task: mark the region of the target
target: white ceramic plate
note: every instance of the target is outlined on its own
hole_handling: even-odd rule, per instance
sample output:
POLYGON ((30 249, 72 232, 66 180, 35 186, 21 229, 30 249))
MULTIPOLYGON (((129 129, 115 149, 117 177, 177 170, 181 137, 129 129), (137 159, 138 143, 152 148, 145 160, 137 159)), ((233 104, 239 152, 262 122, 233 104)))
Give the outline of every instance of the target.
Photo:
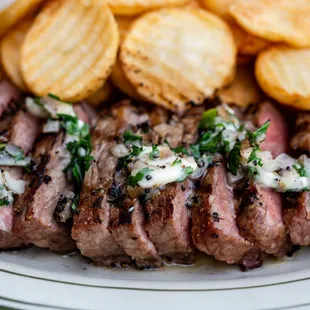
POLYGON ((138 271, 133 268, 124 270, 110 269, 96 267, 77 253, 62 256, 40 249, 33 248, 25 250, 0 253, 0 304, 25 309, 105 309, 127 307, 138 310, 146 309, 166 309, 170 308, 183 310, 188 309, 191 303, 208 308, 212 306, 216 309, 290 309, 294 307, 308 308, 310 304, 310 249, 304 249, 292 258, 281 261, 271 260, 267 261, 262 268, 249 272, 241 272, 238 267, 217 262, 213 259, 202 256, 195 267, 167 267, 157 271, 138 271))

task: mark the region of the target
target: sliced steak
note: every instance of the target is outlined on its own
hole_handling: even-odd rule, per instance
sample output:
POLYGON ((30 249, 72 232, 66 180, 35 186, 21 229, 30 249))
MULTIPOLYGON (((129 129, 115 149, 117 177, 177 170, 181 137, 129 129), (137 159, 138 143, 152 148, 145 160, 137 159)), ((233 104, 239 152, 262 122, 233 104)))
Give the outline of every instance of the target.
MULTIPOLYGON (((251 181, 244 190, 241 203, 239 207, 237 221, 241 235, 267 253, 282 257, 290 250, 291 244, 283 221, 282 208, 282 196, 270 189, 263 188, 255 184, 251 181)), ((271 121, 266 134, 266 139, 261 145, 261 149, 265 151, 270 151, 274 158, 288 150, 288 131, 286 121, 277 108, 269 102, 265 102, 259 105, 252 116, 254 120, 254 124, 258 127, 264 124, 267 120, 271 121)))
POLYGON ((145 211, 147 215, 146 227, 145 227, 150 239, 155 245, 160 255, 163 255, 173 262, 181 264, 189 264, 193 263, 193 249, 190 232, 190 213, 186 206, 186 203, 192 191, 191 181, 187 181, 182 183, 174 183, 166 185, 165 189, 157 192, 145 203, 145 211))
MULTIPOLYGON (((75 240, 82 254, 91 258, 99 264, 108 265, 116 264, 126 262, 130 262, 130 257, 126 254, 126 250, 131 256, 131 247, 127 245, 132 233, 136 234, 141 233, 141 238, 143 238, 143 222, 141 222, 141 215, 137 207, 132 215, 132 223, 134 227, 118 226, 122 233, 116 241, 109 230, 109 225, 111 213, 111 206, 109 199, 111 191, 108 196, 108 190, 112 187, 115 172, 117 167, 118 160, 110 151, 124 131, 130 127, 147 122, 148 118, 146 114, 139 114, 136 108, 130 105, 128 101, 115 106, 105 118, 100 119, 92 135, 92 145, 93 149, 92 154, 94 159, 89 170, 86 174, 83 186, 78 212, 74 217, 74 225, 72 231, 72 235, 75 240)), ((122 202, 123 197, 121 192, 116 193, 115 200, 122 202)), ((121 218, 117 222, 122 223, 121 218)))
POLYGON ((34 155, 36 165, 32 175, 28 177, 29 185, 24 194, 18 198, 14 205, 15 214, 13 232, 28 243, 32 243, 39 247, 48 248, 51 250, 59 252, 65 252, 75 248, 75 244, 71 238, 70 234, 70 230, 69 226, 58 224, 54 217, 54 213, 62 193, 69 187, 71 187, 67 180, 64 170, 67 166, 70 160, 70 155, 66 149, 64 141, 64 132, 58 134, 45 136, 37 143, 34 155))
POLYGON ((110 218, 109 229, 115 240, 136 263, 139 268, 155 268, 161 266, 161 260, 154 245, 150 240, 144 229, 145 218, 142 206, 137 199, 131 199, 126 191, 126 180, 128 176, 122 171, 118 171, 114 177, 114 181, 108 192, 110 201, 112 205, 110 218), (117 198, 121 196, 121 201, 117 198))
POLYGON ((232 189, 227 184, 225 167, 223 163, 215 163, 208 171, 207 175, 202 179, 200 187, 197 190, 192 210, 192 236, 194 244, 199 250, 213 256, 220 261, 225 261, 230 264, 240 264, 252 268, 260 266, 262 262, 260 252, 248 241, 241 236, 235 220, 235 213, 232 189))
POLYGON ((267 253, 282 257, 290 250, 290 244, 285 225, 284 224, 282 214, 282 198, 280 194, 266 188, 262 188, 251 181, 247 189, 243 193, 243 198, 239 208, 239 212, 237 220, 241 235, 248 240, 267 253))
POLYGON ((251 119, 256 126, 259 127, 263 125, 266 121, 271 120, 270 125, 268 129, 265 141, 261 145, 261 149, 264 151, 270 151, 274 158, 283 153, 287 153, 288 149, 288 129, 286 121, 284 117, 276 106, 270 102, 266 101, 256 106, 253 114, 251 114, 251 119))
POLYGON ((310 192, 303 192, 301 193, 294 193, 286 195, 288 207, 284 210, 284 221, 288 228, 292 242, 296 245, 305 246, 310 246, 310 192))
POLYGON ((4 113, 4 112, 8 111, 8 109, 12 101, 17 100, 20 98, 20 94, 17 88, 14 87, 10 82, 6 81, 1 81, 0 84, 0 118, 4 113))
MULTIPOLYGON (((9 139, 11 143, 19 147, 26 153, 27 153, 32 149, 34 142, 37 137, 39 133, 40 128, 40 124, 38 120, 33 117, 29 114, 21 110, 16 114, 13 118, 9 135, 9 139)), ((12 232, 13 226, 14 215, 13 209, 13 205, 6 206, 0 207, 0 249, 17 248, 26 245, 26 242, 12 232)), ((23 173, 21 168, 7 168, 10 172, 12 176, 18 178, 22 178, 23 173)))
POLYGON ((34 143, 40 132, 40 120, 28 113, 20 109, 13 118, 9 131, 10 141, 15 145, 21 148, 27 154, 33 147, 34 143))
POLYGON ((296 120, 296 124, 295 133, 292 139, 291 140, 291 148, 295 151, 301 154, 305 154, 310 155, 310 113, 305 111, 299 113, 296 120))

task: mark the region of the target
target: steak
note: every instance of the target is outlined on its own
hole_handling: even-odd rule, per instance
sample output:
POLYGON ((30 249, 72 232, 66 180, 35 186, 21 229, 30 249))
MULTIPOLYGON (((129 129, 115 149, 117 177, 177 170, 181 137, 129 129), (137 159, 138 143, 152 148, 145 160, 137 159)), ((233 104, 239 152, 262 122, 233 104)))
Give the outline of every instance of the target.
POLYGON ((226 171, 223 163, 215 163, 209 169, 202 181, 200 187, 197 189, 192 210, 192 236, 195 246, 201 251, 214 256, 217 260, 224 261, 230 264, 240 264, 247 268, 254 268, 260 266, 262 262, 260 251, 255 248, 251 243, 241 236, 236 221, 236 216, 234 206, 233 194, 232 190, 227 184, 226 171))
POLYGON ((27 178, 29 184, 24 194, 17 199, 14 205, 15 214, 13 232, 28 243, 32 243, 39 247, 48 248, 53 251, 64 252, 75 249, 75 245, 70 235, 70 229, 67 225, 58 223, 54 217, 54 213, 60 198, 62 194, 66 189, 71 187, 64 172, 64 170, 70 162, 70 155, 67 150, 64 140, 65 136, 64 131, 57 134, 43 136, 36 146, 34 157, 36 164, 32 175, 27 178))
POLYGON ((255 106, 254 111, 251 112, 254 114, 250 114, 251 121, 258 127, 262 126, 265 122, 269 120, 271 121, 268 129, 265 141, 260 145, 262 151, 270 151, 274 158, 283 153, 287 153, 288 149, 288 130, 286 120, 276 106, 270 102, 267 101, 255 106))
POLYGON ((300 113, 299 113, 296 120, 296 126, 295 133, 292 139, 291 140, 291 148, 295 151, 301 154, 305 154, 310 155, 310 113, 305 111, 304 111, 300 113))
MULTIPOLYGON (((111 190, 109 190, 113 184, 114 176, 118 162, 117 158, 110 152, 111 148, 116 145, 118 139, 123 133, 127 129, 138 124, 142 124, 148 121, 147 114, 139 114, 138 110, 127 102, 123 102, 111 108, 110 115, 100 119, 92 135, 92 155, 94 159, 89 170, 86 174, 82 189, 80 203, 78 208, 78 212, 74 217, 74 223, 72 231, 73 238, 77 241, 77 245, 83 255, 90 257, 97 263, 109 266, 115 264, 130 262, 130 257, 126 254, 133 255, 133 259, 137 256, 140 263, 141 253, 134 254, 132 251, 133 242, 138 249, 142 238, 145 242, 147 238, 143 233, 143 217, 137 202, 134 203, 135 207, 130 217, 132 220, 130 224, 126 225, 126 221, 122 220, 122 211, 115 215, 116 210, 111 202, 111 190), (109 229, 110 215, 113 222, 118 223, 117 231, 113 229, 113 223, 109 229), (137 233, 141 234, 141 239, 133 240, 137 233), (113 217, 111 214, 113 210, 113 217)), ((122 201, 124 195, 120 193, 114 199, 122 201)))
MULTIPOLYGON (((39 134, 40 124, 38 120, 29 114, 21 110, 13 117, 11 128, 9 132, 9 139, 11 143, 19 147, 27 154, 32 148, 35 140, 39 134)), ((18 248, 27 244, 19 237, 12 232, 14 216, 13 209, 13 205, 6 206, 0 207, 0 249, 18 248)), ((22 178, 22 168, 8 168, 13 176, 18 178, 22 178)))
POLYGON ((181 264, 189 264, 193 263, 193 248, 190 233, 190 213, 186 206, 186 203, 192 191, 191 181, 187 181, 182 183, 174 183, 166 185, 164 190, 159 191, 148 200, 145 205, 145 210, 147 215, 146 230, 150 239, 155 245, 160 255, 163 255, 173 262, 181 264))
POLYGON ((4 112, 7 112, 9 109, 11 102, 17 100, 20 98, 20 94, 17 88, 14 87, 10 82, 6 81, 1 81, 0 84, 0 117, 3 116, 4 112))
POLYGON ((282 198, 280 194, 275 192, 271 189, 263 188, 255 184, 251 181, 247 189, 243 193, 243 198, 241 203, 239 206, 239 213, 237 217, 237 222, 242 236, 254 244, 266 253, 275 255, 282 258, 290 249, 290 243, 283 220, 282 213, 282 198))
POLYGON ((292 193, 287 195, 287 199, 288 207, 284 211, 284 221, 288 228, 292 242, 296 245, 305 246, 310 246, 310 192, 302 192, 300 193, 292 193))

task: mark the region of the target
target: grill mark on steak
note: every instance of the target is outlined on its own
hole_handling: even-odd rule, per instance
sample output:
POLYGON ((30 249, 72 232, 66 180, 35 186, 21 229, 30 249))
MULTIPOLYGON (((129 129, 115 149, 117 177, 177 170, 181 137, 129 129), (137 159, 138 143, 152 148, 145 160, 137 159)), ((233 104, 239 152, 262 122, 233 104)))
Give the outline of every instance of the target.
MULTIPOLYGON (((243 186, 243 191, 238 213, 237 220, 241 235, 267 253, 282 257, 291 249, 291 244, 283 221, 282 208, 282 198, 280 194, 270 189, 263 188, 250 181, 247 186, 243 186)), ((257 126, 260 126, 269 119, 271 122, 266 134, 266 139, 261 145, 262 150, 270 151, 274 158, 282 153, 287 151, 288 147, 288 133, 286 121, 277 108, 269 102, 264 102, 256 107, 253 114, 251 116, 257 126)))
MULTIPOLYGON (((194 252, 190 232, 191 226, 190 219, 191 215, 188 207, 188 200, 192 193, 193 189, 192 181, 186 180, 185 182, 179 183, 174 183, 166 185, 164 189, 158 191, 145 202, 144 211, 145 209, 147 219, 145 228, 151 240, 155 245, 160 255, 167 257, 168 259, 180 264, 192 264, 194 259, 194 252)), ((202 114, 202 108, 196 108, 191 111, 181 119, 176 118, 175 116, 171 119, 169 124, 162 124, 167 126, 165 134, 161 134, 162 139, 167 139, 171 147, 175 147, 181 145, 188 145, 196 141, 197 129, 200 119, 197 114, 202 114), (169 140, 169 136, 174 138, 169 140), (167 135, 168 131, 171 134, 167 135)))
POLYGON ((267 253, 282 257, 290 250, 290 243, 283 220, 282 213, 282 198, 280 194, 275 192, 270 189, 262 188, 251 181, 248 188, 244 190, 243 198, 241 203, 237 220, 241 235, 267 253))
POLYGON ((48 248, 53 251, 64 252, 75 249, 75 245, 70 235, 70 228, 65 225, 58 224, 54 218, 54 212, 60 197, 65 190, 71 186, 67 180, 64 170, 67 166, 70 160, 70 156, 64 143, 64 132, 60 132, 59 134, 53 135, 42 136, 35 149, 34 158, 37 164, 31 176, 27 176, 27 180, 29 184, 24 194, 17 199, 14 205, 15 216, 13 230, 16 234, 29 243, 33 243, 39 247, 48 248), (49 183, 44 182, 44 175, 48 175, 52 178, 49 183))
MULTIPOLYGON (((20 110, 13 116, 11 124, 11 128, 9 134, 9 138, 10 142, 19 147, 27 154, 32 148, 35 140, 39 134, 40 124, 37 119, 32 116, 24 111, 20 110)), ((0 207, 0 249, 18 248, 27 244, 23 239, 13 233, 13 223, 14 219, 13 204, 12 205, 0 207)), ((2 167, 10 172, 14 176, 21 178, 23 174, 22 168, 12 167, 14 168, 6 167, 2 167)))
MULTIPOLYGON (((161 266, 161 259, 154 245, 149 238, 144 228, 145 222, 145 217, 143 208, 138 199, 131 199, 127 191, 127 183, 128 173, 126 169, 120 169, 114 173, 113 183, 108 192, 109 194, 109 199, 112 205, 110 216, 109 230, 116 241, 124 250, 136 263, 139 268, 156 268, 161 266)), ((142 132, 143 141, 147 140, 148 142, 153 143, 155 138, 157 142, 158 136, 151 131, 144 133, 142 132)))
POLYGON ((296 152, 300 154, 305 154, 310 155, 310 113, 305 111, 300 113, 299 113, 296 120, 296 124, 295 133, 292 139, 290 144, 292 149, 296 152))
POLYGON ((286 195, 286 207, 284 210, 284 221, 288 228, 291 239, 293 244, 303 246, 310 246, 310 192, 303 192, 301 193, 291 193, 286 195))
POLYGON ((202 181, 200 187, 196 193, 197 199, 192 208, 192 236, 195 246, 200 250, 210 255, 221 261, 225 261, 230 264, 238 263, 242 265, 246 268, 252 268, 260 266, 262 262, 262 258, 260 252, 249 242, 240 235, 239 230, 236 223, 232 189, 227 186, 225 166, 222 162, 212 166, 202 181), (215 213, 218 215, 214 218, 215 213))
POLYGON ((99 121, 93 133, 92 138, 94 160, 84 180, 78 212, 74 219, 74 225, 72 231, 72 235, 75 240, 82 254, 91 258, 97 263, 105 265, 110 265, 130 262, 130 257, 125 253, 128 251, 126 242, 127 238, 126 232, 128 220, 137 229, 141 229, 141 235, 144 230, 141 223, 135 223, 133 219, 136 213, 130 217, 124 214, 118 218, 118 230, 123 232, 118 236, 113 236, 114 229, 109 230, 110 215, 112 218, 113 204, 117 203, 119 208, 123 205, 113 184, 114 174, 117 167, 117 158, 111 154, 110 149, 117 143, 118 139, 126 129, 148 121, 147 115, 142 113, 127 101, 114 106, 107 116, 99 121))

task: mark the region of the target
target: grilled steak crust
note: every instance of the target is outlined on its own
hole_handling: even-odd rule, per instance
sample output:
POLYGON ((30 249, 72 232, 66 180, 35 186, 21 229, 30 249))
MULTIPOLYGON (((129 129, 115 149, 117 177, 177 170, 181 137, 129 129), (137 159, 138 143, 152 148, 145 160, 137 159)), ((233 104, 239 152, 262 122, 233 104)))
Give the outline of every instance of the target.
POLYGON ((228 186, 226 180, 226 173, 224 163, 216 163, 208 171, 205 177, 202 179, 200 187, 197 189, 195 201, 192 210, 192 236, 195 246, 200 250, 210 255, 221 261, 225 261, 230 264, 238 263, 246 265, 259 266, 261 262, 261 258, 254 249, 253 245, 241 236, 235 220, 235 213, 232 190, 228 186))
POLYGON ((11 102, 20 98, 20 94, 17 88, 14 87, 10 82, 6 81, 1 81, 0 84, 0 117, 7 111, 11 102))
POLYGON ((27 154, 33 147, 34 143, 40 132, 40 123, 39 119, 24 111, 20 109, 13 118, 9 132, 10 139, 14 145, 20 147, 27 154))
POLYGON ((302 154, 307 154, 309 157, 310 151, 310 113, 305 111, 300 113, 299 113, 296 120, 296 124, 295 133, 292 139, 291 140, 291 148, 295 151, 302 154))
MULTIPOLYGON (((77 213, 74 218, 74 223, 72 231, 72 235, 75 240, 82 254, 91 258, 97 263, 110 266, 109 265, 126 262, 130 262, 130 258, 124 250, 130 249, 130 246, 123 249, 122 245, 127 245, 123 240, 129 240, 131 231, 127 231, 128 227, 122 226, 124 235, 117 239, 117 243, 109 230, 109 225, 111 213, 111 205, 109 201, 108 192, 113 183, 114 176, 117 166, 117 158, 110 151, 111 147, 115 145, 118 138, 128 128, 148 121, 148 117, 144 114, 140 115, 135 107, 131 106, 128 102, 123 102, 113 108, 110 115, 103 119, 100 119, 92 135, 92 142, 93 148, 92 155, 94 159, 89 170, 86 174, 82 189, 80 202, 77 213)), ((143 231, 143 224, 137 207, 132 223, 137 226, 133 227, 134 234, 143 231)), ((122 223, 121 218, 117 222, 122 223)), ((121 231, 121 226, 117 228, 121 231)))
POLYGON ((284 221, 288 228, 292 242, 297 245, 306 246, 310 245, 310 192, 303 192, 301 193, 294 193, 286 195, 288 207, 284 209, 284 221))
MULTIPOLYGON (((37 137, 39 133, 40 125, 37 119, 32 116, 24 111, 20 110, 13 118, 9 135, 9 140, 15 145, 19 147, 26 153, 27 153, 32 149, 34 142, 37 137)), ((17 247, 25 246, 26 242, 12 232, 14 215, 13 209, 13 205, 6 206, 0 207, 0 249, 19 248, 17 247)), ((12 168, 9 169, 13 176, 20 178, 22 177, 22 168, 12 168)))
POLYGON ((67 180, 64 170, 68 165, 70 158, 64 142, 64 132, 54 135, 49 135, 44 137, 37 143, 34 156, 35 160, 37 164, 33 175, 29 176, 29 185, 24 194, 19 197, 14 205, 15 216, 13 229, 14 233, 23 239, 28 243, 33 243, 39 247, 48 248, 53 251, 64 252, 74 249, 75 245, 70 235, 70 229, 65 225, 58 224, 54 218, 54 212, 60 198, 65 189, 70 187, 67 180))
POLYGON ((262 188, 251 181, 249 187, 244 192, 242 201, 239 207, 239 213, 237 217, 237 222, 242 236, 267 253, 275 255, 282 258, 290 248, 290 244, 285 225, 284 224, 282 214, 282 198, 280 194, 275 192, 270 189, 262 188))
POLYGON ((255 107, 254 113, 250 117, 254 124, 258 127, 262 126, 265 122, 269 120, 271 121, 268 129, 265 141, 260 146, 263 151, 270 151, 274 158, 283 153, 287 153, 288 149, 288 129, 287 124, 284 117, 276 106, 270 102, 266 101, 255 107))
POLYGON ((193 249, 190 232, 190 213, 186 206, 186 202, 192 191, 191 181, 187 181, 182 183, 178 183, 168 184, 164 190, 158 192, 147 201, 145 205, 145 209, 147 216, 146 230, 150 239, 155 245, 160 255, 162 255, 177 263, 184 264, 189 264, 193 263, 193 249))

